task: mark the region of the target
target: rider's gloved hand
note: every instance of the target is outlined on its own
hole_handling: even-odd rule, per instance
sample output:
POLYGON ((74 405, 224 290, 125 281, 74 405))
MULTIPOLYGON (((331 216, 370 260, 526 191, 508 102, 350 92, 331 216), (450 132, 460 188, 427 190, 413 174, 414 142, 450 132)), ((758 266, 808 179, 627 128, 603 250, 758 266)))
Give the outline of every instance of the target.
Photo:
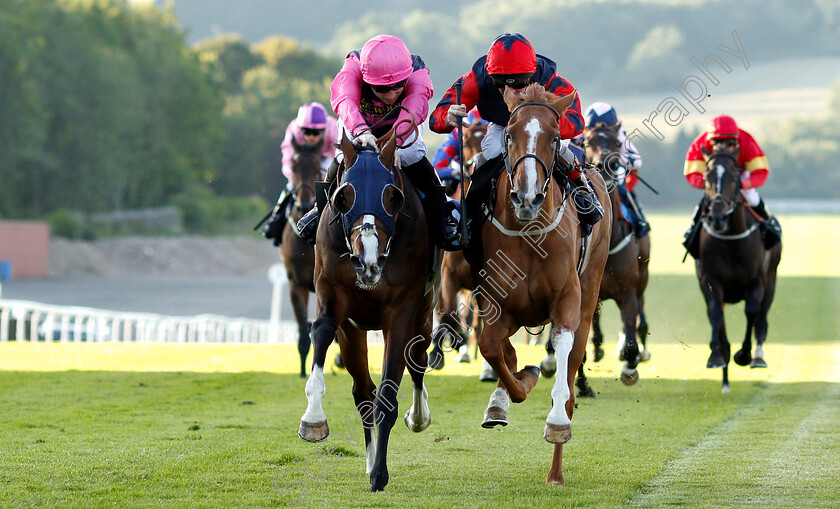
POLYGON ((368 146, 374 149, 378 148, 377 147, 377 139, 369 130, 365 130, 360 133, 354 138, 353 142, 359 145, 368 146))
POLYGON ((447 114, 447 124, 453 127, 457 127, 459 122, 463 122, 463 118, 467 116, 466 106, 462 104, 451 105, 447 114))

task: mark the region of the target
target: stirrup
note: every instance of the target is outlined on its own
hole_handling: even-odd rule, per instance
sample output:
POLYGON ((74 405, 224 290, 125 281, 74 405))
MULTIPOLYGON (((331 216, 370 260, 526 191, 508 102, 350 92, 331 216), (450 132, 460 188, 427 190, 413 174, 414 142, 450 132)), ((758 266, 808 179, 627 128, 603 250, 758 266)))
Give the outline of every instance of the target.
POLYGON ((301 238, 305 240, 309 244, 314 246, 316 243, 316 239, 317 227, 319 222, 320 212, 317 206, 308 212, 298 221, 297 226, 301 238))

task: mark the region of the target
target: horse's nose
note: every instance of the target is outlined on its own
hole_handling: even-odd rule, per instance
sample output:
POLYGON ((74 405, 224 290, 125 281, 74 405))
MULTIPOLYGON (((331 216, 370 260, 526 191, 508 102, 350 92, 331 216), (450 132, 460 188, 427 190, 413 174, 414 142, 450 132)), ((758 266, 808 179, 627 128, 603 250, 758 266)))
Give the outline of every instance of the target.
POLYGON ((544 203, 545 199, 545 194, 543 193, 537 193, 533 199, 531 204, 533 208, 539 208, 544 203))
POLYGON ((510 194, 510 198, 511 202, 514 206, 518 208, 522 206, 523 201, 521 192, 515 191, 511 191, 510 194))

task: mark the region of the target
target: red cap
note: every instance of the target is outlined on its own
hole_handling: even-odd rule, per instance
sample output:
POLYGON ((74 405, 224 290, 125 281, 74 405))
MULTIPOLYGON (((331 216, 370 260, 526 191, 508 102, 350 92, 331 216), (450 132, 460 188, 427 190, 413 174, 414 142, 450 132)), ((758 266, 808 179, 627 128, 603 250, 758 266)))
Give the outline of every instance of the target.
POLYGON ((518 33, 506 33, 498 36, 494 41, 487 54, 486 67, 488 74, 533 74, 536 70, 536 56, 534 48, 526 38, 518 33))
POLYGON ((725 115, 720 115, 712 119, 707 129, 707 139, 737 138, 739 134, 739 129, 735 121, 732 117, 725 115))

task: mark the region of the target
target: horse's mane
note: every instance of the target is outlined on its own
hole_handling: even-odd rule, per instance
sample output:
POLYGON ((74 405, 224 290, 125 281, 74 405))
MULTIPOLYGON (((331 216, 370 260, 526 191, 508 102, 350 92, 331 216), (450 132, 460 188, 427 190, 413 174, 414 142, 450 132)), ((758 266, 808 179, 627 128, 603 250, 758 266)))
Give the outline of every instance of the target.
POLYGON ((559 97, 545 89, 544 86, 538 83, 531 83, 521 93, 516 93, 511 90, 506 90, 504 97, 506 104, 511 111, 518 105, 525 102, 537 102, 552 103, 558 99, 559 97))

